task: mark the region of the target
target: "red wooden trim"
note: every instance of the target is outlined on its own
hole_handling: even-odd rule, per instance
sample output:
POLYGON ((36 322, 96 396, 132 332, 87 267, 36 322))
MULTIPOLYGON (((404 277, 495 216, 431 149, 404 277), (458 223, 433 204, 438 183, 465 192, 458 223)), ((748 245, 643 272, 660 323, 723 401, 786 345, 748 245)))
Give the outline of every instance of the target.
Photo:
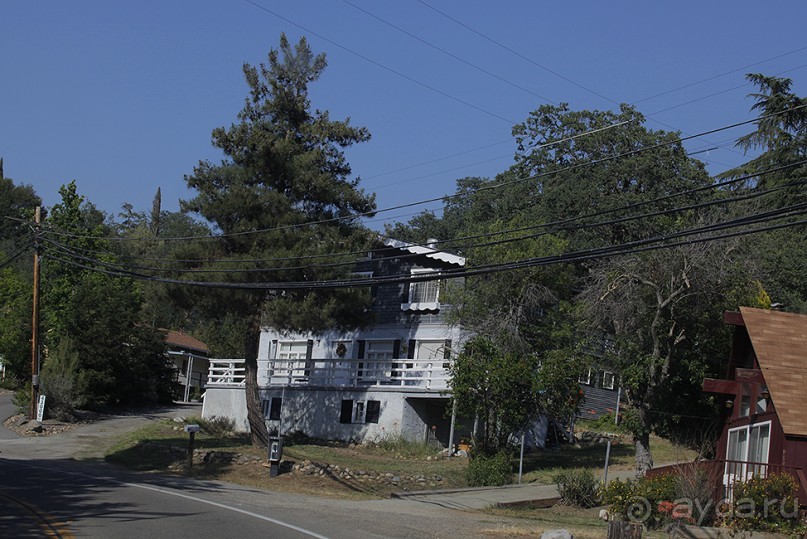
POLYGON ((725 323, 729 325, 740 326, 745 326, 744 320, 741 313, 737 311, 725 311, 723 315, 724 324, 725 323))
POLYGON ((737 368, 735 371, 735 380, 744 382, 749 383, 763 383, 764 379, 761 370, 756 369, 737 368))
POLYGON ((734 380, 724 380, 705 378, 703 382, 703 389, 705 392, 722 394, 729 394, 734 395, 738 393, 738 388, 742 385, 734 380))
POLYGON ((800 485, 799 493, 798 497, 799 501, 799 505, 803 506, 807 504, 807 477, 802 469, 798 469, 796 472, 800 485))

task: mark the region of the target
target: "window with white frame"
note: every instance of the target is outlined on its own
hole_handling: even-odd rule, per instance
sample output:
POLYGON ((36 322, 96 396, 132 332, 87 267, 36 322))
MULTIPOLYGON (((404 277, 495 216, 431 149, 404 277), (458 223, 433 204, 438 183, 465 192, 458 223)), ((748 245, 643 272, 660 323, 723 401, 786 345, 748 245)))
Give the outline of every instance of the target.
MULTIPOLYGON (((430 281, 412 282, 409 287, 408 303, 403 303, 402 308, 411 310, 430 309, 435 309, 439 308, 439 280, 435 279, 430 281)), ((429 269, 411 269, 412 276, 418 275, 433 274, 438 275, 437 271, 429 269)))
POLYGON ((602 388, 607 389, 614 389, 615 383, 615 376, 613 372, 607 371, 602 371, 601 384, 602 388))
POLYGON ((380 340, 376 341, 368 340, 366 342, 365 355, 365 359, 372 360, 386 360, 393 359, 394 347, 394 340, 380 340))
POLYGON ((735 481, 745 481, 756 475, 767 477, 767 466, 769 453, 771 421, 758 424, 750 425, 734 428, 729 430, 726 455, 726 468, 724 482, 728 487, 735 481))
POLYGON ((390 364, 385 362, 392 360, 394 357, 395 340, 367 340, 365 346, 364 355, 363 359, 368 361, 360 361, 359 366, 359 378, 366 380, 376 380, 385 377, 390 364))
POLYGON ((582 384, 589 385, 591 382, 591 369, 588 369, 582 373, 578 378, 578 382, 582 384))
MULTIPOLYGON (((277 362, 280 369, 285 369, 292 375, 302 375, 302 372, 294 372, 304 367, 307 356, 308 345, 307 341, 291 341, 289 342, 279 342, 276 355, 277 362)), ((275 369, 276 374, 279 369, 275 369)))

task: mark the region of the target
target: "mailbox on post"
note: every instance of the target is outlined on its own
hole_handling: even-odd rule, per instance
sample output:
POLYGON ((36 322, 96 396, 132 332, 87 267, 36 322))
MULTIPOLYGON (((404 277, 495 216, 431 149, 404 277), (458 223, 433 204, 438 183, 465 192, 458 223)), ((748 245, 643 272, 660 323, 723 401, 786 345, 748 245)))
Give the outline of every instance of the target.
POLYGON ((278 475, 280 462, 282 458, 282 437, 278 436, 270 436, 268 450, 268 458, 270 465, 270 477, 275 477, 278 475))
POLYGON ((187 458, 188 468, 192 468, 193 462, 194 442, 195 434, 200 431, 200 425, 196 424, 188 424, 183 427, 185 432, 189 433, 189 444, 187 454, 187 458))

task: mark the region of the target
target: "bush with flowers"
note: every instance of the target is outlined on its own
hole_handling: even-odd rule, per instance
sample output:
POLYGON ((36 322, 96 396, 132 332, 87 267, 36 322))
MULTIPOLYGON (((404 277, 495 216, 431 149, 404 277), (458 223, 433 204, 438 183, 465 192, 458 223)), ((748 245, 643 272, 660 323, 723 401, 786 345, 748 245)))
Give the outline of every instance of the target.
POLYGON ((643 523, 650 529, 659 528, 670 522, 676 506, 673 502, 676 498, 676 482, 674 474, 665 474, 656 476, 640 478, 634 481, 629 479, 623 482, 619 480, 611 481, 602 491, 602 502, 607 505, 612 515, 619 515, 624 519, 643 523))
POLYGON ((798 491, 798 484, 794 478, 786 473, 774 473, 765 478, 756 476, 744 482, 740 481, 734 483, 732 500, 728 511, 722 514, 723 524, 734 530, 743 530, 764 531, 791 534, 807 534, 807 525, 799 519, 799 506, 796 498, 798 491))

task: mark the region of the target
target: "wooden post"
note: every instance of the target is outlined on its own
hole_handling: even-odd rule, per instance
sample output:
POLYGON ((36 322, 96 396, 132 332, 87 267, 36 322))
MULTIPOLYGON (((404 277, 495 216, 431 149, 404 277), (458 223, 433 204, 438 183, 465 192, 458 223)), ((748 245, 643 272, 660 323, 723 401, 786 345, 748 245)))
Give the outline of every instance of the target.
POLYGON ((35 212, 33 275, 32 322, 32 350, 31 359, 32 387, 30 409, 30 420, 36 419, 39 382, 39 290, 40 281, 39 234, 41 219, 41 207, 37 206, 35 212))
POLYGON ((643 524, 618 520, 612 520, 608 522, 608 532, 607 539, 642 539, 643 529, 643 524))
POLYGON ((191 469, 193 465, 194 448, 195 432, 191 431, 189 434, 189 442, 187 454, 187 463, 188 469, 191 469))

